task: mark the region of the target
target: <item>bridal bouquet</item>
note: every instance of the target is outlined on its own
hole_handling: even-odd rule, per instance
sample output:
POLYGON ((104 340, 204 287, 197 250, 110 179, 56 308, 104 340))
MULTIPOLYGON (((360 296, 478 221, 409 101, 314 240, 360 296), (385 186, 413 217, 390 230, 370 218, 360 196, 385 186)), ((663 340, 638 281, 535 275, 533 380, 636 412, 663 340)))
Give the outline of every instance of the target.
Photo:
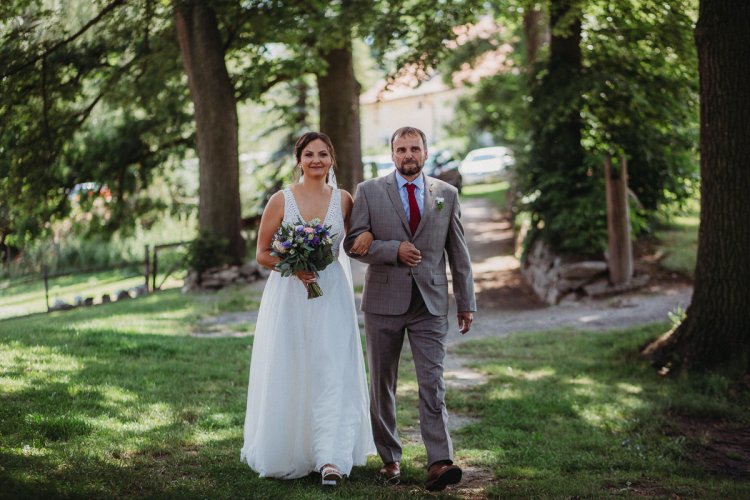
MULTIPOLYGON (((324 226, 320 220, 316 218, 307 223, 299 221, 295 224, 282 223, 273 239, 271 247, 271 254, 282 259, 275 267, 283 277, 288 277, 299 271, 318 272, 326 268, 334 259, 332 248, 334 235, 330 234, 330 226, 324 226)), ((324 294, 317 282, 307 285, 308 299, 319 297, 324 294)))

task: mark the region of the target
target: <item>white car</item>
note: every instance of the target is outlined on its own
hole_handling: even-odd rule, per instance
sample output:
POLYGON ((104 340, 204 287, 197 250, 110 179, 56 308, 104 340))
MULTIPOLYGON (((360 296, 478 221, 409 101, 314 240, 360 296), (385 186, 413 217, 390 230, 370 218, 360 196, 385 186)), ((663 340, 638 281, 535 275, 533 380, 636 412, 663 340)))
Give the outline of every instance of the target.
POLYGON ((392 172, 395 168, 395 166, 390 155, 380 155, 378 156, 368 156, 362 157, 362 161, 364 169, 364 179, 370 179, 376 177, 383 177, 392 172))
POLYGON ((496 146, 498 147, 488 147, 476 149, 469 152, 461 163, 459 168, 464 184, 469 184, 500 180, 507 180, 508 174, 507 167, 513 164, 514 161, 511 150, 505 147, 496 146))

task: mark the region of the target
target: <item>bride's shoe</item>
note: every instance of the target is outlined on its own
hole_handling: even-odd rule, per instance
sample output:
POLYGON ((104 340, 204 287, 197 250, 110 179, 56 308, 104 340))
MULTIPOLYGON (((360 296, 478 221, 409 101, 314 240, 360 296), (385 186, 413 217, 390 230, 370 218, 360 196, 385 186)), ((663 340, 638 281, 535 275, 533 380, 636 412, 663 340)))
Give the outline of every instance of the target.
POLYGON ((342 474, 336 466, 332 464, 327 464, 322 466, 320 470, 322 481, 322 485, 327 486, 336 486, 342 478, 342 474))

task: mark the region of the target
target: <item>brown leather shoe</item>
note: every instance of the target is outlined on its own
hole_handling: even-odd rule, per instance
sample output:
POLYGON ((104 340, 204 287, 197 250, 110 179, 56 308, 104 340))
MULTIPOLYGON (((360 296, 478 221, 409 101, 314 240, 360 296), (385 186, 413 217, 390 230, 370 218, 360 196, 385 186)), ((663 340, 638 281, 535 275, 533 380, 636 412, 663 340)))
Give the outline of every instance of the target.
POLYGON ((399 484, 400 480, 400 466, 399 462, 390 462, 383 465, 379 472, 384 479, 386 484, 393 485, 399 484))
POLYGON ((457 466, 444 461, 440 461, 435 463, 429 467, 425 486, 428 491, 443 491, 447 486, 459 483, 462 477, 462 472, 461 468, 457 466))

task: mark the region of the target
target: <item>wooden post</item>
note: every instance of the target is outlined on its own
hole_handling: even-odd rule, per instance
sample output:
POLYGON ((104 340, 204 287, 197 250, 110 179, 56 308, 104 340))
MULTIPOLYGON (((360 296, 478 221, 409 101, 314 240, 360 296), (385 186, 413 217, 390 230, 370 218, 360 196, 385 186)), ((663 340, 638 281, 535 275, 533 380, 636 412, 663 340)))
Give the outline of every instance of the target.
POLYGON ((45 300, 47 312, 51 311, 50 310, 49 304, 48 289, 48 267, 45 263, 43 266, 43 276, 45 288, 45 300))
POLYGON ((605 160, 605 176, 607 207, 609 266, 609 276, 611 284, 616 285, 628 282, 633 276, 632 244, 630 238, 630 230, 629 211, 627 195, 627 163, 625 157, 621 155, 620 168, 613 168, 611 156, 607 156, 605 160))
POLYGON ((145 288, 148 293, 149 290, 149 275, 150 271, 149 252, 149 247, 146 243, 144 246, 144 280, 145 288))
POLYGON ((154 248, 153 264, 152 283, 152 290, 155 291, 157 290, 157 286, 156 282, 157 280, 158 266, 158 244, 154 248))

